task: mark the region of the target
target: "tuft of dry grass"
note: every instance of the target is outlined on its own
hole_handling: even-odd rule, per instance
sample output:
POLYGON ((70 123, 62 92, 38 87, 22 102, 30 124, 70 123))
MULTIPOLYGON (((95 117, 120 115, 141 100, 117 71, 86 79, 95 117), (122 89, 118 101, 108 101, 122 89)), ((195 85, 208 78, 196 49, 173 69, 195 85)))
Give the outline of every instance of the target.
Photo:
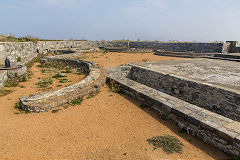
POLYGON ((176 137, 168 135, 164 135, 166 136, 159 136, 148 139, 147 141, 154 146, 154 149, 161 148, 162 148, 165 153, 170 154, 175 152, 180 153, 182 153, 182 147, 183 145, 176 137))

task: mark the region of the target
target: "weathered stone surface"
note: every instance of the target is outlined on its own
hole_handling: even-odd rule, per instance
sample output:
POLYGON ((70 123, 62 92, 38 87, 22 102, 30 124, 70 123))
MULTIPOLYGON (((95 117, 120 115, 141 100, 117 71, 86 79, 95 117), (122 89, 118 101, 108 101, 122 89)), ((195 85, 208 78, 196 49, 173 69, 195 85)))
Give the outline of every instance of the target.
POLYGON ((132 68, 127 76, 128 78, 170 95, 206 109, 208 110, 235 120, 240 121, 240 108, 239 104, 240 94, 240 74, 239 63, 235 62, 227 62, 212 60, 200 59, 194 60, 174 61, 141 63, 137 63, 131 64, 132 68))

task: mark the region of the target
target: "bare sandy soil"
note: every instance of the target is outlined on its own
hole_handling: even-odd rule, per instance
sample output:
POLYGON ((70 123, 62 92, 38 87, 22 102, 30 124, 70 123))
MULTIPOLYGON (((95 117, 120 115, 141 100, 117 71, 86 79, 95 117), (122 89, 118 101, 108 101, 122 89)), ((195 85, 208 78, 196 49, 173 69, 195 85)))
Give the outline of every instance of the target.
MULTIPOLYGON (((148 109, 143 110, 138 107, 138 103, 130 98, 111 92, 107 86, 104 86, 99 94, 89 99, 85 99, 80 106, 70 106, 66 109, 62 108, 63 109, 56 113, 49 112, 37 114, 13 114, 17 111, 13 106, 17 102, 19 97, 37 92, 35 83, 39 81, 38 69, 35 64, 32 69, 34 73, 33 77, 26 82, 20 83, 26 88, 15 87, 15 92, 0 98, 0 159, 75 159, 102 160, 100 159, 113 160, 123 159, 136 160, 183 159, 197 159, 201 160, 206 159, 228 159, 228 156, 212 147, 184 133, 180 134, 177 127, 169 121, 160 119, 156 113, 148 109), (167 135, 167 134, 175 136, 184 144, 183 154, 165 154, 161 149, 153 150, 153 147, 147 143, 146 139, 156 136, 167 135)), ((147 59, 150 61, 177 59, 152 55, 151 53, 145 54, 108 53, 103 56, 100 52, 95 55, 87 55, 89 60, 93 60, 106 67, 123 64, 127 62, 144 61, 147 59)))

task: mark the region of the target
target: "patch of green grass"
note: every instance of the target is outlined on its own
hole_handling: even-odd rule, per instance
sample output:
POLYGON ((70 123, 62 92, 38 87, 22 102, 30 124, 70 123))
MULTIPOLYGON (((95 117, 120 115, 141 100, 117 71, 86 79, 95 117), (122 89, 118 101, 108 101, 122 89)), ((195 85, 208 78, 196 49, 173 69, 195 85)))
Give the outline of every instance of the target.
POLYGON ((38 83, 34 84, 37 85, 41 88, 45 89, 54 82, 53 81, 49 76, 49 78, 41 79, 38 83))
POLYGON ((2 97, 7 95, 13 92, 13 90, 9 90, 4 89, 0 90, 0 97, 2 97))
POLYGON ((15 112, 14 114, 28 114, 32 112, 28 111, 22 110, 20 103, 20 101, 18 101, 17 103, 16 101, 14 108, 18 109, 19 112, 15 112))
POLYGON ((57 87, 62 87, 62 85, 57 85, 57 87))
POLYGON ((126 154, 128 153, 123 153, 124 156, 128 155, 126 154))
POLYGON ((63 73, 72 73, 72 70, 68 67, 66 67, 66 69, 60 72, 63 73))
POLYGON ((67 83, 68 81, 68 79, 64 78, 63 79, 59 79, 59 83, 67 83))
POLYGON ((57 72, 57 74, 56 72, 54 76, 51 77, 54 78, 58 78, 67 77, 67 76, 59 72, 57 72))
POLYGON ((114 95, 111 95, 113 94, 109 95, 111 97, 114 95))
POLYGON ((183 145, 176 137, 168 135, 164 136, 159 136, 148 139, 146 140, 155 147, 154 148, 154 149, 161 148, 162 148, 165 153, 170 154, 175 152, 180 153, 182 153, 182 149, 183 145))
POLYGON ((78 99, 76 99, 71 101, 70 104, 74 106, 75 105, 80 105, 82 102, 82 98, 78 99))
POLYGON ((18 86, 21 88, 25 88, 26 87, 22 85, 18 86))

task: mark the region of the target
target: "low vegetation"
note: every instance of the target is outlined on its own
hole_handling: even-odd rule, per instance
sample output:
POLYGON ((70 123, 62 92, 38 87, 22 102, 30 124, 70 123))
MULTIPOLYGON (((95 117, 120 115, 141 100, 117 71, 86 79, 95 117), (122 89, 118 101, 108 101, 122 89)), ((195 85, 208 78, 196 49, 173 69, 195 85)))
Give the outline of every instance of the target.
POLYGON ((82 102, 82 98, 77 99, 73 100, 69 103, 74 106, 75 105, 80 105, 82 102))
POLYGON ((50 86, 48 85, 51 85, 53 82, 52 78, 48 77, 50 78, 41 79, 38 83, 35 84, 39 86, 39 88, 41 88, 45 90, 46 89, 50 86))
POLYGON ((20 77, 12 78, 7 80, 5 83, 5 87, 14 87, 18 86, 20 82, 24 82, 27 81, 27 76, 22 76, 20 77))
POLYGON ((27 42, 31 41, 32 42, 37 43, 38 39, 39 38, 31 36, 17 37, 19 38, 12 36, 14 35, 0 35, 0 42, 27 42))
POLYGON ((15 114, 27 114, 32 113, 30 111, 26 111, 22 110, 21 106, 20 105, 20 101, 18 101, 17 103, 16 101, 14 108, 18 109, 19 112, 15 112, 15 114))
POLYGON ((154 146, 154 149, 162 148, 165 153, 170 154, 175 152, 180 153, 182 153, 182 149, 183 145, 176 137, 168 135, 164 136, 159 136, 148 139, 147 141, 154 146))
POLYGON ((0 97, 6 96, 7 95, 13 92, 13 90, 1 89, 0 92, 0 97))

